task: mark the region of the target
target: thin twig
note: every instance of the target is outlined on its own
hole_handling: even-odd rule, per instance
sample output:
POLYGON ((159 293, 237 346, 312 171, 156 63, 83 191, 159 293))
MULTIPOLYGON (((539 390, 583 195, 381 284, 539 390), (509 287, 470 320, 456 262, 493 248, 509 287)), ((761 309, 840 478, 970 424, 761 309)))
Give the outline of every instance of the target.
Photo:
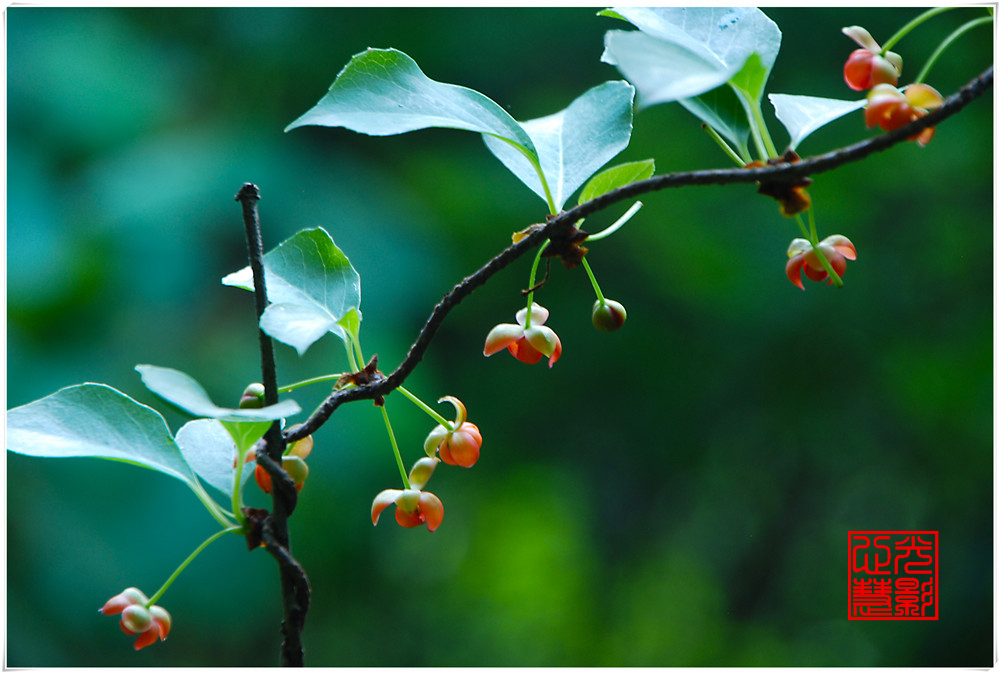
POLYGON ((286 441, 296 441, 315 432, 341 404, 384 396, 401 385, 419 362, 447 314, 475 289, 526 252, 590 215, 621 201, 634 198, 644 193, 682 186, 792 180, 828 171, 905 141, 924 129, 937 124, 956 113, 991 87, 993 82, 992 66, 944 101, 940 108, 901 128, 827 153, 792 163, 782 163, 753 169, 741 168, 665 174, 626 185, 551 218, 546 224, 535 226, 528 236, 507 248, 457 285, 437 304, 403 360, 389 376, 365 385, 334 391, 306 422, 287 430, 286 441))
MULTIPOLYGON (((258 463, 272 476, 272 511, 263 522, 263 541, 267 550, 279 563, 284 615, 282 626, 281 664, 285 666, 304 666, 304 660, 301 633, 309 606, 309 584, 304 571, 291 555, 287 521, 297 502, 297 493, 292 481, 280 466, 281 457, 286 446, 279 423, 275 421, 268 430, 257 452, 258 463)), ((261 357, 261 366, 266 405, 272 405, 278 402, 277 381, 272 339, 259 328, 260 318, 268 305, 263 257, 263 246, 257 204, 261 194, 253 183, 244 183, 234 198, 241 203, 246 233, 249 263, 253 274, 254 292, 261 357)))

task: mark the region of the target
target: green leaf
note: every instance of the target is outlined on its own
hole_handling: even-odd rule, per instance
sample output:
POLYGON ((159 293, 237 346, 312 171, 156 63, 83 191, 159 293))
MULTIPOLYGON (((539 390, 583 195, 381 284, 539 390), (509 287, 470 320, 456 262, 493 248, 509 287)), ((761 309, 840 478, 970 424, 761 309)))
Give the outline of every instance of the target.
POLYGON ((711 127, 732 144, 734 148, 745 160, 749 160, 748 140, 750 131, 746 108, 731 86, 724 86, 716 88, 697 97, 679 100, 678 103, 711 127))
POLYGON ((106 385, 88 383, 62 389, 44 398, 7 411, 7 449, 19 454, 42 457, 94 457, 127 462, 153 469, 183 481, 197 490, 197 480, 173 438, 162 416, 151 408, 106 385))
POLYGON ((770 94, 769 99, 774 107, 777 118, 784 125, 790 136, 790 149, 794 149, 810 134, 821 127, 853 111, 864 107, 866 99, 851 101, 808 96, 781 94, 770 94))
POLYGON ((353 336, 355 340, 359 340, 359 334, 361 318, 360 314, 355 308, 351 308, 337 323, 345 330, 345 332, 353 336))
POLYGON ((357 132, 376 136, 393 135, 430 127, 450 128, 473 131, 498 137, 516 144, 528 155, 537 157, 531 141, 510 115, 492 100, 480 93, 464 87, 435 81, 427 77, 412 58, 402 52, 392 49, 369 49, 354 56, 338 75, 325 96, 311 109, 287 127, 286 131, 305 125, 344 127, 357 132))
POLYGON ((583 188, 578 199, 578 204, 584 203, 625 185, 651 177, 655 170, 655 163, 653 158, 641 161, 624 163, 609 168, 592 177, 583 188))
POLYGON ((220 422, 225 430, 227 431, 235 443, 240 459, 245 458, 247 451, 260 439, 264 436, 274 421, 243 422, 235 422, 228 420, 221 420, 220 422))
MULTIPOLYGON (((233 463, 239 456, 234 439, 219 420, 203 418, 188 422, 177 432, 176 441, 184 457, 195 473, 211 486, 232 498, 235 468, 233 463)), ((254 468, 254 464, 244 464, 241 476, 241 485, 245 483, 254 468)), ((254 423, 238 423, 241 428, 258 426, 254 423)), ((264 431, 270 423, 264 423, 264 431)))
MULTIPOLYGON (((323 228, 301 230, 264 256, 265 280, 270 304, 261 317, 261 328, 272 337, 296 348, 301 356, 316 340, 331 331, 345 341, 348 336, 337 322, 350 311, 360 306, 360 276, 323 228)), ((224 284, 253 291, 253 280, 250 268, 246 267, 223 278, 224 284)))
POLYGON ((298 413, 302 410, 294 400, 287 400, 259 409, 221 408, 212 402, 204 388, 195 380, 186 374, 177 370, 150 365, 138 365, 134 368, 139 372, 144 384, 151 391, 183 410, 195 416, 237 422, 260 421, 273 421, 298 413))
POLYGON ((758 9, 749 7, 723 8, 623 7, 614 9, 613 13, 626 19, 638 28, 640 32, 612 30, 606 34, 603 61, 615 65, 638 90, 640 107, 696 97, 728 82, 739 74, 754 53, 759 57, 759 66, 743 73, 737 85, 758 97, 779 51, 781 34, 776 25, 758 9))
MULTIPOLYGON (((591 89, 572 102, 569 107, 555 114, 521 123, 537 150, 541 169, 550 190, 554 208, 561 209, 567 200, 591 175, 628 145, 632 129, 632 103, 635 91, 626 81, 604 83, 591 89)), ((548 201, 544 187, 532 163, 510 145, 484 135, 486 146, 523 182, 544 200, 548 201)))

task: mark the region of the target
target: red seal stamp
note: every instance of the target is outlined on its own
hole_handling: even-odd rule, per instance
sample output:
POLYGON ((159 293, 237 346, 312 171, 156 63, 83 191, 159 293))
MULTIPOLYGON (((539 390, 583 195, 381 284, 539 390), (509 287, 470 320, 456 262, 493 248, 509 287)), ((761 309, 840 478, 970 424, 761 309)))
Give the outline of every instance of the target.
POLYGON ((849 531, 848 620, 938 620, 938 604, 938 531, 849 531))

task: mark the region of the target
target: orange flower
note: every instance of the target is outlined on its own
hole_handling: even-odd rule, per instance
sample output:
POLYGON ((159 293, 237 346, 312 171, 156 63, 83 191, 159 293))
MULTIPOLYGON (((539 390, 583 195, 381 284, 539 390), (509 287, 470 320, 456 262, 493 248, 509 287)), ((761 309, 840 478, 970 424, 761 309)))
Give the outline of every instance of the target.
MULTIPOLYGON (((944 98, 934 88, 924 84, 912 84, 900 90, 889 84, 879 84, 868 95, 868 101, 865 111, 865 120, 868 128, 878 126, 887 131, 892 131, 926 115, 931 110, 940 107, 944 98)), ((924 146, 934 137, 934 127, 930 127, 909 138, 916 141, 919 145, 924 146)))
POLYGON ((553 330, 543 324, 549 315, 549 310, 534 302, 531 307, 531 327, 524 327, 529 310, 523 308, 516 313, 516 324, 498 324, 488 334, 484 348, 484 355, 489 356, 506 348, 517 359, 528 364, 535 364, 544 356, 549 357, 549 367, 552 367, 561 355, 562 348, 559 338, 553 330))
MULTIPOLYGON (((791 243, 788 249, 789 260, 786 265, 786 273, 790 281, 801 289, 805 289, 801 279, 801 273, 805 273, 808 278, 815 281, 821 281, 828 278, 828 273, 817 255, 816 249, 806 239, 796 238, 791 243)), ((846 269, 846 260, 856 260, 856 251, 852 241, 841 235, 832 235, 822 240, 816 247, 821 254, 825 257, 834 271, 841 277, 846 269)), ((832 277, 828 282, 832 284, 832 277)))
POLYGON ((444 396, 439 402, 449 401, 456 409, 456 419, 454 423, 454 430, 439 424, 430 432, 425 441, 424 448, 428 456, 433 458, 436 452, 440 452, 441 460, 450 465, 459 465, 467 468, 473 466, 478 460, 482 443, 482 436, 476 425, 466 421, 466 409, 460 400, 451 396, 444 396))
POLYGON ((103 614, 108 615, 121 614, 120 627, 125 634, 139 636, 135 642, 134 649, 139 650, 155 642, 158 637, 161 641, 166 639, 171 627, 171 617, 165 609, 157 605, 147 606, 148 599, 141 591, 132 587, 109 599, 99 611, 103 614))
POLYGON ((414 489, 399 490, 395 489, 386 489, 379 493, 374 499, 371 513, 373 525, 377 525, 381 514, 390 504, 396 504, 395 518, 402 527, 412 528, 426 523, 428 530, 432 532, 437 529, 443 519, 443 504, 434 494, 414 489))
POLYGON ((841 30, 863 48, 852 51, 844 67, 844 80, 850 88, 857 91, 867 90, 879 84, 897 84, 902 68, 902 58, 897 54, 890 51, 883 54, 880 46, 865 29, 859 26, 852 26, 841 30))
POLYGON ((424 457, 415 462, 408 476, 409 486, 406 490, 388 489, 381 491, 373 501, 371 513, 373 525, 377 525, 382 512, 391 504, 396 504, 395 518, 402 527, 413 528, 425 523, 431 533, 438 528, 443 519, 443 504, 434 494, 422 491, 440 460, 432 457, 424 457))

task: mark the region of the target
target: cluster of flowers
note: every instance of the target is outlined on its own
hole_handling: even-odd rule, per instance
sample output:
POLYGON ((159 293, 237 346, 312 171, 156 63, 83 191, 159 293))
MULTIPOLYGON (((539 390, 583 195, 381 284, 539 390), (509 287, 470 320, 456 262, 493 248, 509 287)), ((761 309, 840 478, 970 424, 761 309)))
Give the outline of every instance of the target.
POLYGON ((439 400, 450 402, 456 410, 456 419, 451 428, 438 424, 429 434, 424 443, 426 456, 419 459, 412 467, 408 475, 409 489, 385 489, 376 496, 372 505, 371 515, 373 524, 377 524, 382 513, 389 505, 396 504, 395 519, 402 527, 412 528, 425 524, 431 533, 442 524, 444 511, 442 502, 435 494, 423 490, 439 462, 470 468, 478 461, 483 437, 476 425, 466 420, 467 412, 463 403, 455 397, 447 396, 439 400))
MULTIPOLYGON (((451 403, 456 411, 456 418, 450 427, 439 424, 427 436, 424 443, 425 456, 416 461, 408 475, 409 488, 403 489, 384 489, 373 500, 371 515, 373 524, 377 524, 383 511, 395 503, 395 520, 403 527, 412 528, 425 524, 430 532, 439 527, 443 519, 443 504, 435 494, 423 490, 439 462, 470 468, 478 461, 483 440, 479 428, 467 420, 467 410, 463 403, 455 397, 447 396, 438 401, 451 403)), ((523 308, 515 314, 516 324, 501 323, 495 326, 487 336, 483 354, 489 356, 506 349, 518 360, 527 364, 534 364, 547 356, 549 367, 553 366, 562 354, 562 344, 554 330, 544 324, 549 316, 549 310, 534 302, 529 309, 523 308)), ((600 299, 595 302, 592 312, 592 322, 597 329, 608 332, 616 330, 624 324, 627 315, 623 304, 609 299, 600 299)))
MULTIPOLYGON (((894 52, 883 50, 866 29, 859 26, 844 27, 843 32, 861 47, 852 52, 844 67, 844 79, 848 86, 855 91, 870 90, 864 118, 869 129, 878 126, 887 131, 898 129, 923 116, 943 103, 943 96, 933 88, 925 84, 912 84, 899 89, 897 85, 902 72, 902 58, 894 52)), ((934 127, 929 127, 910 138, 922 146, 927 144, 934 136, 934 127)))

